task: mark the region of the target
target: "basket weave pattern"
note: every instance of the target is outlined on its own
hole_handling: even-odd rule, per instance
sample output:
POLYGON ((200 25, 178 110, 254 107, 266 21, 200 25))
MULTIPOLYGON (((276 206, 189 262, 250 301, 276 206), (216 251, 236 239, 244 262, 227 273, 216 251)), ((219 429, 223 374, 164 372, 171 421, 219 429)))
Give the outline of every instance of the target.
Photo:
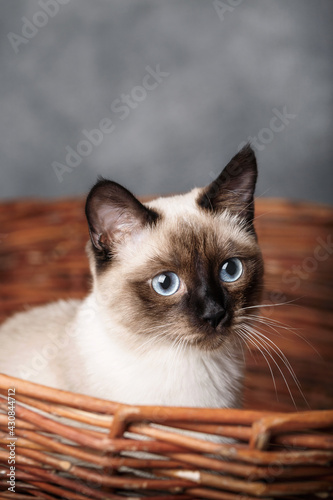
MULTIPOLYGON (((33 491, 28 485, 35 486, 48 495, 40 498, 58 498, 49 495, 59 495, 63 498, 122 498, 114 490, 131 491, 132 497, 139 498, 148 489, 154 498, 168 498, 168 493, 182 498, 235 499, 242 493, 242 498, 268 497, 330 490, 333 486, 333 436, 325 429, 333 427, 333 410, 296 413, 273 413, 247 410, 198 409, 158 407, 134 407, 56 390, 0 375, 0 387, 3 395, 10 386, 16 390, 16 426, 15 434, 18 438, 16 461, 17 465, 16 480, 21 480, 26 486, 23 491, 33 491), (191 430, 193 434, 202 432, 237 439, 236 443, 224 444, 176 433, 180 429, 191 430), (122 456, 120 452, 147 452, 158 456, 147 459, 140 456, 122 456), (132 471, 149 471, 155 475, 154 479, 137 477, 132 471), (135 434, 128 437, 123 436, 126 430, 135 434), (152 427, 150 423, 163 424, 158 428, 152 427), (147 436, 150 440, 139 440, 140 436, 147 436), (74 423, 82 424, 79 428, 74 423)), ((4 464, 8 458, 8 451, 0 451, 0 459, 4 464)), ((0 415, 1 427, 7 426, 6 415, 0 415)), ((8 442, 4 433, 0 443, 5 446, 8 442)), ((1 410, 6 411, 5 396, 1 403, 1 410)))
MULTIPOLYGON (((212 499, 299 498, 331 498, 333 486, 333 394, 332 292, 330 285, 333 275, 331 254, 316 263, 316 248, 322 244, 320 256, 329 251, 328 238, 332 235, 333 213, 331 208, 269 200, 257 200, 256 226, 266 265, 266 294, 264 314, 271 322, 282 321, 290 330, 275 328, 265 332, 287 356, 302 386, 304 398, 285 367, 281 370, 272 362, 275 379, 275 388, 265 360, 249 346, 243 410, 201 409, 158 407, 136 407, 60 391, 0 375, 0 498, 29 499, 146 498, 212 499), (8 388, 15 389, 15 493, 8 491, 8 388), (208 440, 202 433, 233 438, 232 444, 208 440), (297 306, 271 307, 272 303, 295 301, 297 306), (298 287, 293 265, 303 273, 298 287), (180 429, 191 431, 190 436, 179 433, 180 429)), ((88 237, 81 199, 54 202, 32 201, 11 202, 0 206, 0 240, 1 320, 21 308, 67 297, 82 298, 89 287, 89 275, 84 246, 88 237)))

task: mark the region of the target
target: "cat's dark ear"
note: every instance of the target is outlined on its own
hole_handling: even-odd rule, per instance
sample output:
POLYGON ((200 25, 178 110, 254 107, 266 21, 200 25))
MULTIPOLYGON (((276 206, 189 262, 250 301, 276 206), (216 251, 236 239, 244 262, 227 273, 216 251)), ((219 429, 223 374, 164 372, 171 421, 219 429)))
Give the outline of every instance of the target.
POLYGON ((99 253, 99 256, 108 259, 112 256, 112 248, 115 242, 120 241, 126 235, 140 231, 145 225, 154 223, 158 217, 156 213, 142 204, 135 196, 122 186, 114 182, 103 179, 98 181, 90 192, 87 198, 85 211, 88 222, 91 240, 95 250, 99 253))
POLYGON ((217 212, 227 209, 233 213, 238 214, 244 218, 249 222, 252 222, 254 215, 254 193, 257 177, 257 164, 254 152, 250 145, 246 145, 230 161, 215 181, 214 181, 202 191, 197 201, 200 206, 205 209, 217 212))

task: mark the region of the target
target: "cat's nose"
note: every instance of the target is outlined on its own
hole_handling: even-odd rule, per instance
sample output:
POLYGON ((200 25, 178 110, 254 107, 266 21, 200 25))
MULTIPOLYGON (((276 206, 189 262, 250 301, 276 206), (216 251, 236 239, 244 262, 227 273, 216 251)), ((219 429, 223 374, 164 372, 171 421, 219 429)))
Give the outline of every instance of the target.
POLYGON ((208 314, 202 318, 206 321, 214 328, 215 328, 219 325, 222 320, 226 318, 226 311, 223 309, 220 310, 212 314, 208 314))

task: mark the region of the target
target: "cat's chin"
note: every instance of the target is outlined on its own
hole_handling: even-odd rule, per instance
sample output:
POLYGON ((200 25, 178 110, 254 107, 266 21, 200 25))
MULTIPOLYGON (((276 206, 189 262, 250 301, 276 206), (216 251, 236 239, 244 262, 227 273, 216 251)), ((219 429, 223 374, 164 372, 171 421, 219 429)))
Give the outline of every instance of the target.
POLYGON ((214 351, 222 348, 225 346, 226 342, 230 340, 231 333, 229 329, 222 327, 221 329, 217 330, 213 328, 205 329, 204 332, 197 333, 187 336, 186 339, 188 345, 193 346, 201 350, 206 351, 214 351))

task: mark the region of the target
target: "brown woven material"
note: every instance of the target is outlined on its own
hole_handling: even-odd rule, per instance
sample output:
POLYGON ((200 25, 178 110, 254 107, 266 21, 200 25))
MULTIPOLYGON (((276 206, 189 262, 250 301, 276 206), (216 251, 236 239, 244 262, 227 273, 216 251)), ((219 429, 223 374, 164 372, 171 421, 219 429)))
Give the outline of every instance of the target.
MULTIPOLYGON (((265 306, 261 312, 269 322, 262 330, 268 338, 266 349, 272 340, 288 359, 300 383, 300 390, 278 351, 263 355, 250 345, 245 383, 244 410, 189 409, 134 407, 61 392, 0 376, 0 498, 28 499, 85 498, 123 498, 124 490, 133 498, 227 499, 278 498, 317 498, 313 492, 328 493, 333 486, 333 374, 332 309, 333 253, 332 242, 333 210, 327 207, 274 200, 258 200, 256 206, 256 227, 266 266, 265 306), (15 494, 7 490, 8 454, 8 387, 16 388, 16 485, 15 494), (214 444, 201 436, 191 437, 175 433, 178 428, 236 438, 238 444, 214 444), (124 438, 126 429, 150 439, 143 441, 134 436, 124 438), (129 456, 130 451, 152 452, 151 457, 129 456), (132 471, 149 471, 154 477, 142 478, 132 471), (150 427, 151 422, 167 425, 168 429, 150 427), (274 386, 267 359, 274 374, 274 386)), ((39 201, 10 202, 0 205, 0 321, 17 310, 59 299, 83 297, 89 288, 89 271, 84 249, 88 236, 82 199, 49 202, 39 201)))

